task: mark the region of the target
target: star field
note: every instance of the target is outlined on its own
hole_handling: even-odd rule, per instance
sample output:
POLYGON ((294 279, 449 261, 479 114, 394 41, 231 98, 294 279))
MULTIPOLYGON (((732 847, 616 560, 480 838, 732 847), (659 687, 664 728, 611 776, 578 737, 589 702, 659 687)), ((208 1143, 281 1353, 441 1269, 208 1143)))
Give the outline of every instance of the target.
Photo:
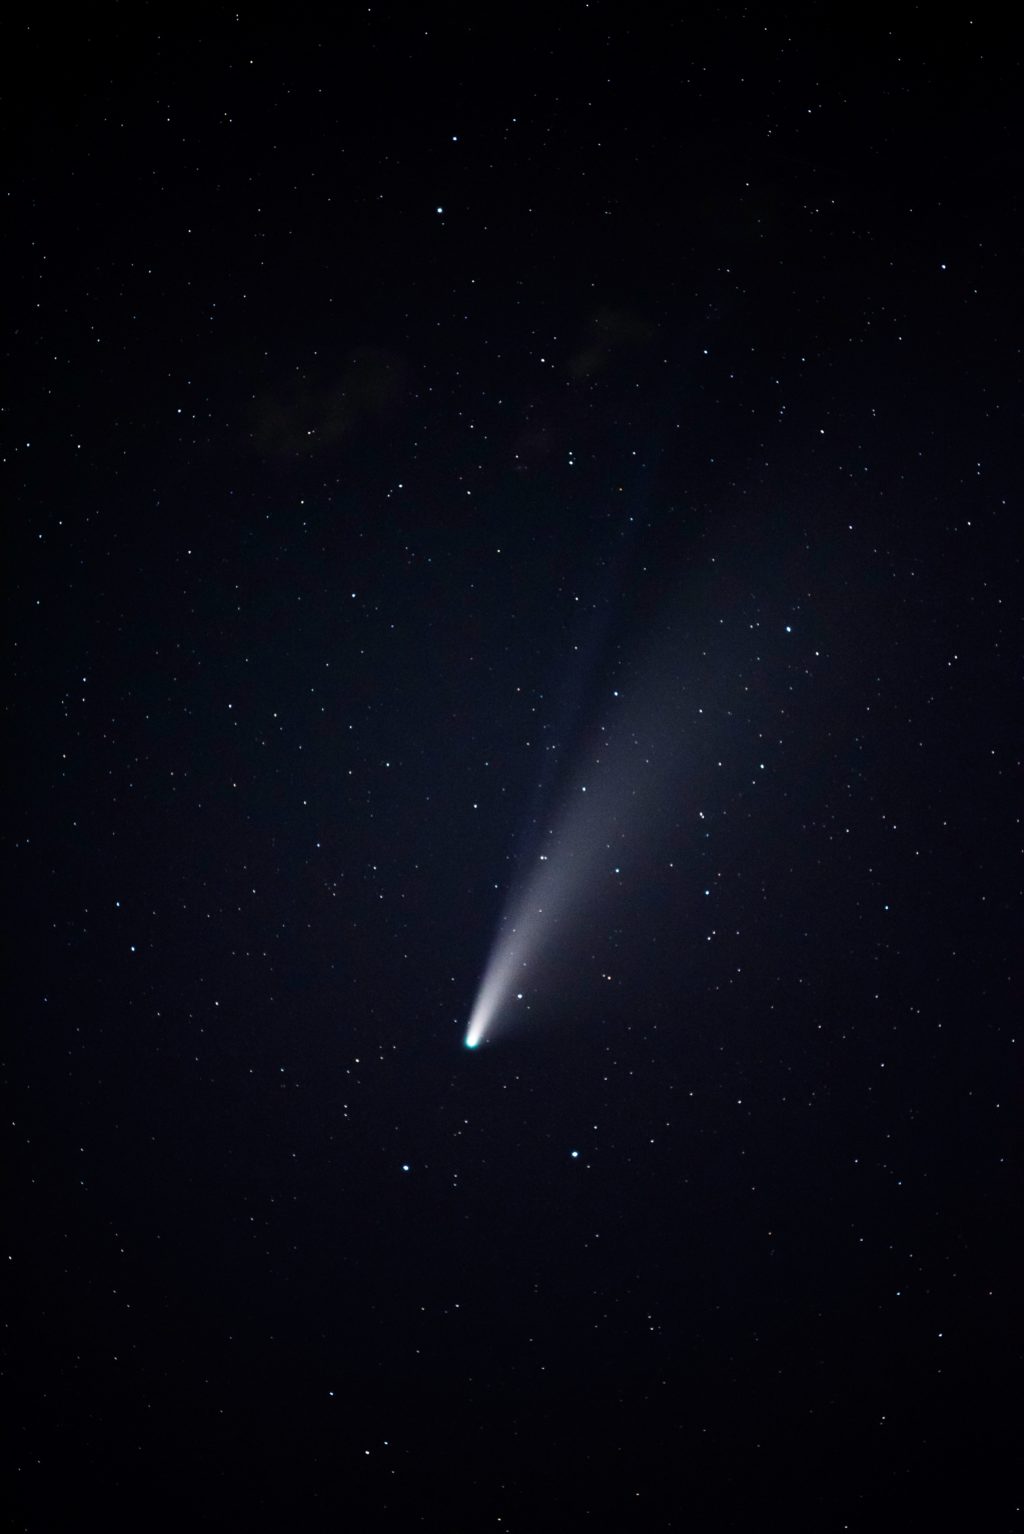
POLYGON ((6 1471, 12 1529, 61 1529, 88 1513, 109 1530, 203 1527, 741 1530, 768 1519, 818 1531, 1016 1526, 1010 1393, 1021 1350, 1016 1301, 1019 831, 1019 64, 994 17, 766 15, 709 7, 666 19, 593 3, 538 18, 373 7, 327 19, 101 13, 9 27, 14 143, 8 189, 7 473, 11 958, 4 1074, 9 1172, 6 1471))

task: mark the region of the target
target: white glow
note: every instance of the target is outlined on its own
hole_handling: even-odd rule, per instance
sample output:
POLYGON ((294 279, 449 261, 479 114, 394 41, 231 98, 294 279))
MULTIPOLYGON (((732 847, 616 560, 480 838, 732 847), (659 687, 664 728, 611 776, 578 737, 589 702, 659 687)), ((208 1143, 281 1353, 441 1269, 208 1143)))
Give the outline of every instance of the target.
POLYGON ((559 805, 546 827, 541 827, 534 853, 511 890, 469 1020, 465 1044, 472 1049, 514 1017, 530 1013, 532 999, 549 1006, 553 998, 579 999, 592 975, 592 943, 613 911, 616 925, 629 919, 629 885, 642 874, 653 845, 666 826, 679 821, 682 783, 694 777, 684 772, 685 743, 693 727, 692 705, 683 713, 678 647, 671 622, 627 671, 629 690, 609 689, 609 706, 575 754, 577 770, 562 787, 559 805))
POLYGON ((601 863, 606 860, 604 846, 591 823, 599 814, 601 808, 595 797, 587 796, 588 811, 566 816, 558 832, 552 837, 553 851, 535 862, 518 891, 510 899, 472 1011, 465 1042, 468 1048, 475 1048, 492 1029, 496 1022, 515 1007, 529 1010, 530 982, 539 978, 560 942, 590 907, 601 886, 601 863))
POLYGON ((517 941, 518 933, 514 927, 507 941, 498 941, 480 986, 468 1027, 465 1043, 468 1048, 475 1048, 480 1044, 502 1006, 512 998, 514 984, 527 961, 524 955, 525 941, 517 941))

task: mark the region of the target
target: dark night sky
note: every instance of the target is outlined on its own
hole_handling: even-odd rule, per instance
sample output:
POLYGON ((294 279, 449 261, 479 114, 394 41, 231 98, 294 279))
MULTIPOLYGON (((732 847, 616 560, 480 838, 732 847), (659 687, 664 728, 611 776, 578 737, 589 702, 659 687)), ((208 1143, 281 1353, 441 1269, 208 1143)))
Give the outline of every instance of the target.
POLYGON ((536 14, 366 7, 324 20, 108 6, 7 31, 5 445, 10 745, 11 1000, 5 1051, 9 1253, 3 1359, 11 1530, 214 1528, 683 1529, 904 1530, 945 1515, 994 1534, 1016 1527, 1015 1425, 1002 1392, 1019 1377, 1019 1071, 1014 1052, 1019 922, 1020 114, 1019 44, 988 15, 696 7, 660 22, 623 6, 575 4, 536 14), (462 1040, 510 896, 596 773, 588 836, 615 813, 529 995, 473 1053, 462 1040))

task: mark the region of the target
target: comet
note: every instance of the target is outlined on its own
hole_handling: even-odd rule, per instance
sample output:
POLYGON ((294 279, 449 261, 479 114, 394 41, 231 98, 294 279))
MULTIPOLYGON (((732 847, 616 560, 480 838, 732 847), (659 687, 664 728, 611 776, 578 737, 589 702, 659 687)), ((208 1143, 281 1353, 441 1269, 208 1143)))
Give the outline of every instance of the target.
POLYGON ((664 636, 639 668, 634 668, 632 685, 607 690, 600 722, 592 731, 564 785, 560 804, 533 848, 510 891, 468 1020, 464 1047, 474 1050, 544 997, 564 994, 589 975, 591 943, 580 942, 597 934, 612 909, 617 923, 628 917, 630 883, 641 877, 648 857, 668 817, 678 819, 685 732, 681 716, 677 658, 664 636))

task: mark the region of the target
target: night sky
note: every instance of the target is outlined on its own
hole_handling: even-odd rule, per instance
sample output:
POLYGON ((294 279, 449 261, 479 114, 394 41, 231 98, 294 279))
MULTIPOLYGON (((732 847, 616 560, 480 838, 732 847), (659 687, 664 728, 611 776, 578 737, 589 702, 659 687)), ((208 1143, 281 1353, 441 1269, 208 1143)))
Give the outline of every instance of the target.
POLYGON ((807 1530, 1018 1529, 1020 1079, 1018 1062, 1021 307, 1019 44, 991 11, 682 8, 574 4, 531 13, 388 7, 188 17, 140 4, 44 14, 8 27, 4 435, 8 621, 10 996, 3 1048, 7 1182, 4 1527, 42 1534, 69 1529, 807 1530), (478 1048, 465 1044, 481 996, 488 1016, 478 1048))

